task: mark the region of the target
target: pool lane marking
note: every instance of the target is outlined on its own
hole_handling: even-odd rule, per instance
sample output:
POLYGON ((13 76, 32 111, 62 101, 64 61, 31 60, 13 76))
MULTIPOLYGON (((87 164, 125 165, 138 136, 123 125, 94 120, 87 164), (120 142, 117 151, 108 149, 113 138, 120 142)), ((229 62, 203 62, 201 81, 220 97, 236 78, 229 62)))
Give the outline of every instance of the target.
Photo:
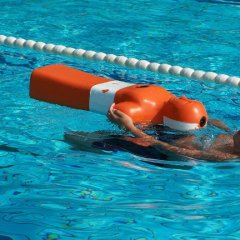
POLYGON ((179 66, 174 66, 164 63, 163 64, 154 62, 150 62, 146 60, 139 60, 135 58, 128 58, 124 56, 119 56, 112 54, 108 54, 101 52, 97 52, 89 50, 80 49, 76 49, 71 47, 67 47, 62 45, 58 45, 31 40, 26 40, 22 38, 17 38, 10 36, 0 35, 0 44, 16 47, 23 48, 31 49, 39 51, 61 55, 78 58, 83 58, 91 60, 103 61, 131 68, 141 69, 151 71, 151 72, 168 74, 201 80, 206 80, 212 82, 239 87, 240 85, 240 78, 235 76, 231 76, 224 74, 218 74, 214 72, 208 72, 200 70, 195 70, 191 68, 186 68, 179 66))

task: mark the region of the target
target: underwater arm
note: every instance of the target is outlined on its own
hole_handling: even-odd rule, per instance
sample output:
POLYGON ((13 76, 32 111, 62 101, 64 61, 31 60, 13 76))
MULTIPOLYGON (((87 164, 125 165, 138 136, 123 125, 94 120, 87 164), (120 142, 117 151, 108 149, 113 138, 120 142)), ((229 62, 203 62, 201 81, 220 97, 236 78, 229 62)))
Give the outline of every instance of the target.
POLYGON ((164 141, 157 140, 157 143, 154 144, 153 147, 161 152, 166 154, 169 155, 179 155, 196 159, 210 160, 211 161, 215 160, 215 161, 219 159, 219 156, 211 154, 210 154, 207 152, 200 150, 184 148, 185 147, 180 147, 163 142, 164 141))
POLYGON ((208 122, 209 124, 214 126, 227 132, 231 131, 230 130, 230 128, 223 122, 217 119, 209 119, 208 122))

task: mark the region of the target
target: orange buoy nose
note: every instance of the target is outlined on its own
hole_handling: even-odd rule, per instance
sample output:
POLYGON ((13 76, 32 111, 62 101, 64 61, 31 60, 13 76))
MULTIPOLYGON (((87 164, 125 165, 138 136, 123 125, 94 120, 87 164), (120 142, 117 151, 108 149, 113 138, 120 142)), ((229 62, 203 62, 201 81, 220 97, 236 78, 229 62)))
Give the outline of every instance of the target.
POLYGON ((192 130, 205 127, 207 123, 208 117, 206 110, 204 106, 201 102, 194 100, 189 99, 184 96, 183 96, 179 98, 175 97, 171 98, 165 108, 164 121, 164 125, 181 131, 192 130))

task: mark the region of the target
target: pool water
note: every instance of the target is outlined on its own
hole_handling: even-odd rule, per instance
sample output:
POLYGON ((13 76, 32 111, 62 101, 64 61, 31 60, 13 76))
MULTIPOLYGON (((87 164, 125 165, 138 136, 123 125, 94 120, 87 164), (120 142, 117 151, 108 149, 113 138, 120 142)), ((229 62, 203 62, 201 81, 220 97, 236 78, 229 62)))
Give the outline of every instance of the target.
MULTIPOLYGON (((119 129, 109 123, 104 116, 89 112, 81 111, 37 101, 29 98, 29 79, 32 70, 43 65, 55 63, 62 63, 97 75, 133 83, 149 83, 163 86, 178 96, 184 95, 202 101, 211 117, 223 120, 235 131, 239 126, 240 104, 239 89, 207 82, 125 68, 107 63, 76 59, 36 52, 29 50, 12 48, 0 45, 0 71, 1 77, 0 94, 1 98, 0 145, 0 240, 51 239, 92 239, 96 240, 119 239, 129 240, 172 239, 240 239, 240 183, 240 164, 238 160, 220 163, 214 163, 198 160, 183 161, 177 157, 172 161, 149 159, 121 151, 102 154, 74 149, 63 141, 64 131, 75 130, 90 132, 104 130, 121 133, 119 129), (158 163, 158 167, 150 163, 158 163)), ((239 48, 240 30, 240 10, 238 1, 214 1, 174 0, 152 1, 146 0, 130 1, 90 1, 62 0, 56 1, 2 0, 0 11, 1 19, 0 24, 1 34, 108 53, 174 65, 239 76, 240 52, 239 48)), ((211 129, 206 129, 205 132, 212 134, 211 129)))

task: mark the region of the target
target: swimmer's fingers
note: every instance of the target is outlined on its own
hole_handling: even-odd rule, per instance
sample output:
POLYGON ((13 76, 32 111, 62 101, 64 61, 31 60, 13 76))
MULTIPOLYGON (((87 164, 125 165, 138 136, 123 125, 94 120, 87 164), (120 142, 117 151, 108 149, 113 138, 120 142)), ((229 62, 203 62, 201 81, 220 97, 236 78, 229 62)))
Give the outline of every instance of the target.
POLYGON ((122 128, 128 128, 132 126, 133 125, 133 121, 132 120, 128 115, 117 109, 114 109, 114 103, 109 109, 109 110, 107 114, 108 119, 112 122, 118 125, 122 128))
POLYGON ((120 121, 120 122, 124 119, 128 118, 128 116, 119 110, 115 109, 113 109, 112 113, 111 111, 109 116, 116 121, 120 121))
POLYGON ((116 117, 123 117, 124 115, 125 114, 120 111, 116 109, 114 109, 112 113, 113 116, 116 117))
POLYGON ((107 116, 110 120, 114 114, 114 109, 115 103, 113 103, 110 107, 108 111, 107 116))
POLYGON ((118 114, 118 110, 114 110, 111 114, 110 112, 109 118, 110 120, 118 124, 121 123, 121 119, 122 119, 121 115, 118 114))
POLYGON ((112 104, 109 109, 107 113, 107 116, 110 121, 111 121, 111 120, 113 113, 113 108, 114 104, 112 104))
POLYGON ((118 124, 120 126, 122 126, 122 122, 123 118, 120 111, 115 109, 110 109, 107 115, 108 119, 113 123, 118 124))
POLYGON ((108 112, 107 115, 107 116, 110 121, 114 123, 118 123, 118 117, 115 113, 116 110, 115 110, 111 107, 108 112))
POLYGON ((116 109, 114 109, 115 104, 112 104, 111 107, 110 107, 108 112, 107 115, 110 120, 113 119, 117 119, 118 117, 122 117, 123 115, 124 114, 120 111, 116 109))
POLYGON ((114 108, 115 104, 114 102, 110 107, 109 110, 109 112, 112 112, 114 108))

